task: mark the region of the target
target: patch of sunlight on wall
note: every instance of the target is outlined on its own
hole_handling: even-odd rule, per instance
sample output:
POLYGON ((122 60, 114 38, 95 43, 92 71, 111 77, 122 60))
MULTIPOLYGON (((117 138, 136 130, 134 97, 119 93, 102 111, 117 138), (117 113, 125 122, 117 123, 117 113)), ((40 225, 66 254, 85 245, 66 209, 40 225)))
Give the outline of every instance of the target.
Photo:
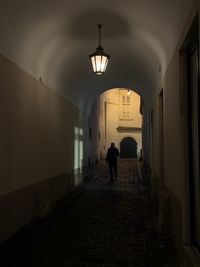
POLYGON ((82 141, 83 135, 83 129, 76 127, 74 127, 74 132, 75 136, 74 143, 74 182, 75 186, 79 184, 82 180, 81 173, 82 173, 83 165, 83 139, 82 141))

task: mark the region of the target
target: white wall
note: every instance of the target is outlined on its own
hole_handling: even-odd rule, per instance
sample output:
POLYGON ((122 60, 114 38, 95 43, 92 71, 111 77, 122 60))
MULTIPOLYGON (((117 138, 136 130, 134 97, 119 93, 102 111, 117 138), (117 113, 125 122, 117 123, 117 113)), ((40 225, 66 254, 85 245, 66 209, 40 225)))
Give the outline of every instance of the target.
POLYGON ((72 171, 74 168, 74 141, 75 137, 74 128, 77 127, 82 128, 83 120, 77 108, 56 94, 50 89, 27 74, 15 65, 1 56, 0 59, 0 77, 1 99, 0 111, 1 117, 1 136, 0 140, 2 149, 0 151, 0 161, 2 165, 0 169, 0 194, 4 194, 11 191, 18 189, 63 173, 72 171))
MULTIPOLYGON (((152 110, 146 111, 146 114, 153 112, 153 140, 152 144, 153 156, 153 171, 157 181, 157 191, 161 205, 161 212, 164 219, 166 214, 170 221, 169 229, 174 236, 177 243, 181 244, 190 243, 190 218, 189 189, 188 162, 187 151, 186 147, 187 143, 186 136, 187 129, 183 128, 187 119, 186 114, 186 106, 183 100, 184 89, 187 85, 183 84, 183 77, 181 75, 181 69, 180 52, 192 22, 200 8, 200 2, 196 1, 185 25, 182 25, 182 33, 168 67, 161 84, 157 92, 152 110), (160 149, 159 122, 159 91, 163 88, 164 120, 164 180, 161 180, 160 173, 160 162, 159 153, 160 149), (170 206, 168 212, 166 203, 170 199, 170 206)), ((165 224, 163 219, 163 224, 165 224)))
POLYGON ((50 210, 54 202, 58 200, 62 195, 73 188, 81 179, 74 179, 73 173, 75 168, 79 171, 81 166, 87 163, 88 152, 87 148, 88 134, 86 124, 88 118, 86 114, 83 115, 76 107, 58 95, 42 83, 36 80, 13 63, 4 57, 0 56, 0 120, 1 124, 0 145, 0 214, 2 219, 0 222, 0 242, 4 240, 13 233, 36 216, 45 216, 50 210), (79 132, 78 136, 76 128, 79 132))

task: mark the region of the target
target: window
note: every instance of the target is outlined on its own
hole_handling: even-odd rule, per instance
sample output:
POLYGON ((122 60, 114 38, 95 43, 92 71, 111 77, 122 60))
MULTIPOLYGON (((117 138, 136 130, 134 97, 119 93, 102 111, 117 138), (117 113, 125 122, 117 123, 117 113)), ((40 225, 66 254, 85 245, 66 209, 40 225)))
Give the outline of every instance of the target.
POLYGON ((130 96, 126 95, 122 95, 121 98, 122 96, 121 107, 121 114, 120 119, 124 120, 128 120, 131 119, 131 115, 130 117, 131 113, 130 114, 131 101, 130 96))

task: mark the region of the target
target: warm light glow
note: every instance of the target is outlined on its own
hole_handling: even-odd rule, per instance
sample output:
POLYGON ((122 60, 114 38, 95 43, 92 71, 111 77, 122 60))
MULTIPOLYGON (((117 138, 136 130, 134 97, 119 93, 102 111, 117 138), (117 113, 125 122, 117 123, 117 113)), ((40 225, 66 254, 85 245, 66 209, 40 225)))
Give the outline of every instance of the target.
POLYGON ((98 71, 96 69, 96 64, 95 60, 96 58, 95 57, 91 57, 92 64, 93 70, 94 72, 98 71))
POLYGON ((128 89, 127 94, 127 95, 131 95, 131 90, 128 89))
POLYGON ((108 60, 108 58, 106 56, 102 55, 95 55, 91 57, 92 66, 93 68, 93 72, 98 75, 102 75, 105 71, 107 66, 108 60))
POLYGON ((111 142, 115 142, 116 147, 120 147, 120 143, 122 139, 126 137, 130 137, 134 139, 137 143, 137 153, 138 157, 142 148, 142 116, 140 113, 141 97, 131 89, 131 85, 127 88, 117 88, 108 90, 102 94, 99 99, 98 106, 96 103, 96 111, 100 112, 100 115, 98 119, 98 124, 97 133, 100 132, 100 138, 97 139, 98 144, 97 151, 97 156, 98 154, 100 159, 103 154, 104 159, 106 152, 105 146, 107 148, 111 142), (127 94, 129 89, 130 95, 127 94))
POLYGON ((101 61, 102 57, 100 56, 96 56, 96 69, 97 73, 101 71, 101 66, 102 68, 101 64, 101 61))

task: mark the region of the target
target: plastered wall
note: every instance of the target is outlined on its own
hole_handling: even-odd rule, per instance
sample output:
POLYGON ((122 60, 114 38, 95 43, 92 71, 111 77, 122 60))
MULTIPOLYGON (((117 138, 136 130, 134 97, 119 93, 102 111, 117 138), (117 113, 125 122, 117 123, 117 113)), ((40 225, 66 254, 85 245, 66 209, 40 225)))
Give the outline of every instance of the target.
MULTIPOLYGON (((0 222, 0 242, 4 240, 17 230, 36 216, 45 216, 49 211, 53 203, 63 194, 72 188, 74 184, 73 175, 75 157, 75 140, 78 138, 74 128, 83 130, 80 139, 83 141, 85 133, 83 127, 87 118, 80 113, 77 108, 61 97, 41 82, 36 80, 9 60, 0 55, 0 121, 1 124, 0 131, 0 214, 2 219, 0 222)), ((84 148, 84 157, 87 156, 86 148, 84 148)), ((78 140, 76 144, 80 144, 78 140)))
POLYGON ((160 203, 160 209, 162 229, 164 232, 171 233, 175 236, 177 243, 181 243, 182 238, 185 238, 186 234, 185 232, 181 232, 184 227, 185 222, 182 216, 183 210, 185 207, 183 199, 185 198, 185 182, 181 167, 186 163, 181 161, 182 157, 181 141, 180 122, 180 107, 179 84, 179 52, 177 51, 174 55, 163 80, 163 85, 160 90, 163 89, 163 95, 164 143, 163 149, 164 151, 164 180, 161 176, 160 161, 161 161, 160 154, 160 140, 161 136, 160 127, 161 127, 160 122, 161 111, 159 108, 159 91, 154 103, 153 110, 153 172, 156 179, 157 179, 156 183, 157 196, 160 203))
POLYGON ((193 7, 185 25, 182 25, 182 28, 178 44, 165 74, 163 77, 161 86, 158 90, 152 110, 153 114, 153 142, 152 146, 153 150, 153 164, 154 172, 157 177, 157 192, 160 199, 162 217, 163 215, 162 223, 165 224, 164 229, 166 230, 165 218, 170 218, 170 225, 166 226, 168 227, 167 232, 172 233, 177 244, 181 244, 190 243, 190 221, 189 198, 189 179, 187 171, 188 161, 187 162, 186 135, 184 131, 188 131, 184 127, 186 119, 185 114, 187 113, 185 104, 183 101, 184 88, 183 81, 183 73, 181 73, 181 69, 180 52, 185 39, 194 18, 199 10, 199 1, 196 1, 193 7), (161 138, 159 134, 159 111, 159 94, 161 89, 163 89, 164 122, 164 180, 161 180, 159 168, 160 164, 160 160, 159 155, 160 147, 159 139, 161 138))

